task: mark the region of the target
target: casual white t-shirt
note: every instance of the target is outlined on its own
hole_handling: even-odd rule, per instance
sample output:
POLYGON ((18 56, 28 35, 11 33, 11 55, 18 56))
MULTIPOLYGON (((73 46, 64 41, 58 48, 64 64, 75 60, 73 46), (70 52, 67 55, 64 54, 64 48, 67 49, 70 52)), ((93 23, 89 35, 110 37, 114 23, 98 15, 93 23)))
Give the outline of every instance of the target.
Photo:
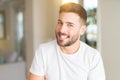
POLYGON ((78 51, 76 53, 72 54, 67 54, 62 52, 56 41, 56 40, 40 45, 39 47, 36 51, 32 64, 30 70, 30 72, 39 76, 45 76, 47 80, 105 80, 105 76, 103 64, 101 56, 99 52, 92 48, 87 45, 81 41, 80 43, 80 47, 78 51))

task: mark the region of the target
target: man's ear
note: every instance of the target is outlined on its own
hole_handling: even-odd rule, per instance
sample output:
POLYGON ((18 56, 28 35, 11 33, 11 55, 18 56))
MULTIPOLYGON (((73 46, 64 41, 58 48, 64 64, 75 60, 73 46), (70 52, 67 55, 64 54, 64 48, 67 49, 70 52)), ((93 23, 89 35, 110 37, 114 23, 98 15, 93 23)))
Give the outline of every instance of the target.
POLYGON ((80 35, 83 35, 85 33, 86 29, 86 25, 82 25, 80 29, 80 35))

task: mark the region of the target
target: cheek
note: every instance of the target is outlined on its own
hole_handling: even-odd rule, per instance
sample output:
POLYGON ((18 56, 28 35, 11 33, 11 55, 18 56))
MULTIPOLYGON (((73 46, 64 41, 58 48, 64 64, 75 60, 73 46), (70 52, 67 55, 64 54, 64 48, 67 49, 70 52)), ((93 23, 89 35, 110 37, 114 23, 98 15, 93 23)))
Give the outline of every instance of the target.
POLYGON ((59 30, 57 26, 56 25, 55 32, 58 32, 59 30))
POLYGON ((77 29, 73 31, 72 30, 70 34, 73 36, 80 36, 80 30, 77 30, 77 29))

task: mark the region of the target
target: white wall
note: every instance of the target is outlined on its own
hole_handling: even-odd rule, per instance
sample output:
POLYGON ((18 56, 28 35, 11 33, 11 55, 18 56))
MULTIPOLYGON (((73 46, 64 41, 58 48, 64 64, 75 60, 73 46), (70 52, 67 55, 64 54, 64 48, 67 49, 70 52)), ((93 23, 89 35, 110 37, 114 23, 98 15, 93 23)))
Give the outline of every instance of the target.
POLYGON ((54 31, 57 19, 58 12, 60 3, 58 0, 51 0, 53 1, 49 0, 26 0, 26 5, 25 20, 25 26, 26 46, 27 66, 27 70, 29 70, 31 63, 33 59, 34 53, 36 49, 39 45, 39 44, 47 41, 54 38, 55 34, 54 36, 54 31))
POLYGON ((119 36, 120 32, 120 8, 119 10, 120 6, 120 0, 99 0, 99 5, 98 12, 99 12, 98 14, 99 26, 101 29, 101 50, 104 62, 106 74, 107 79, 105 80, 120 80, 120 34, 119 36))

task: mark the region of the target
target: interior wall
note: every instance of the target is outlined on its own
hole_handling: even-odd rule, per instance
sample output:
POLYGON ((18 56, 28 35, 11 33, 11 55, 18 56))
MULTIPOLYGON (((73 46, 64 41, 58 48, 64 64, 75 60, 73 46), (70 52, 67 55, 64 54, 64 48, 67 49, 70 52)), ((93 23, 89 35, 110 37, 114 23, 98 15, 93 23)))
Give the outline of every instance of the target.
POLYGON ((101 52, 102 54, 105 67, 106 77, 107 79, 105 80, 120 80, 119 71, 120 73, 120 57, 119 59, 120 55, 120 30, 119 32, 120 28, 120 8, 119 10, 120 4, 119 5, 120 1, 120 0, 99 0, 99 6, 98 11, 100 15, 98 16, 99 20, 98 18, 99 22, 99 26, 101 29, 100 34, 101 32, 101 52))
POLYGON ((27 70, 29 73, 29 69, 34 56, 35 51, 36 49, 39 45, 39 44, 50 40, 54 38, 54 30, 56 23, 56 16, 59 15, 55 13, 59 13, 56 11, 58 11, 59 1, 55 0, 50 1, 48 0, 26 0, 26 5, 25 10, 26 8, 25 17, 25 30, 26 36, 25 34, 26 38, 26 51, 27 55, 26 53, 27 59, 27 70))
POLYGON ((33 52, 34 54, 34 50, 33 39, 34 41, 33 34, 33 7, 32 0, 25 0, 25 4, 26 2, 25 7, 25 33, 26 47, 26 55, 27 69, 27 73, 28 71, 32 61, 32 59, 34 55, 33 52))

